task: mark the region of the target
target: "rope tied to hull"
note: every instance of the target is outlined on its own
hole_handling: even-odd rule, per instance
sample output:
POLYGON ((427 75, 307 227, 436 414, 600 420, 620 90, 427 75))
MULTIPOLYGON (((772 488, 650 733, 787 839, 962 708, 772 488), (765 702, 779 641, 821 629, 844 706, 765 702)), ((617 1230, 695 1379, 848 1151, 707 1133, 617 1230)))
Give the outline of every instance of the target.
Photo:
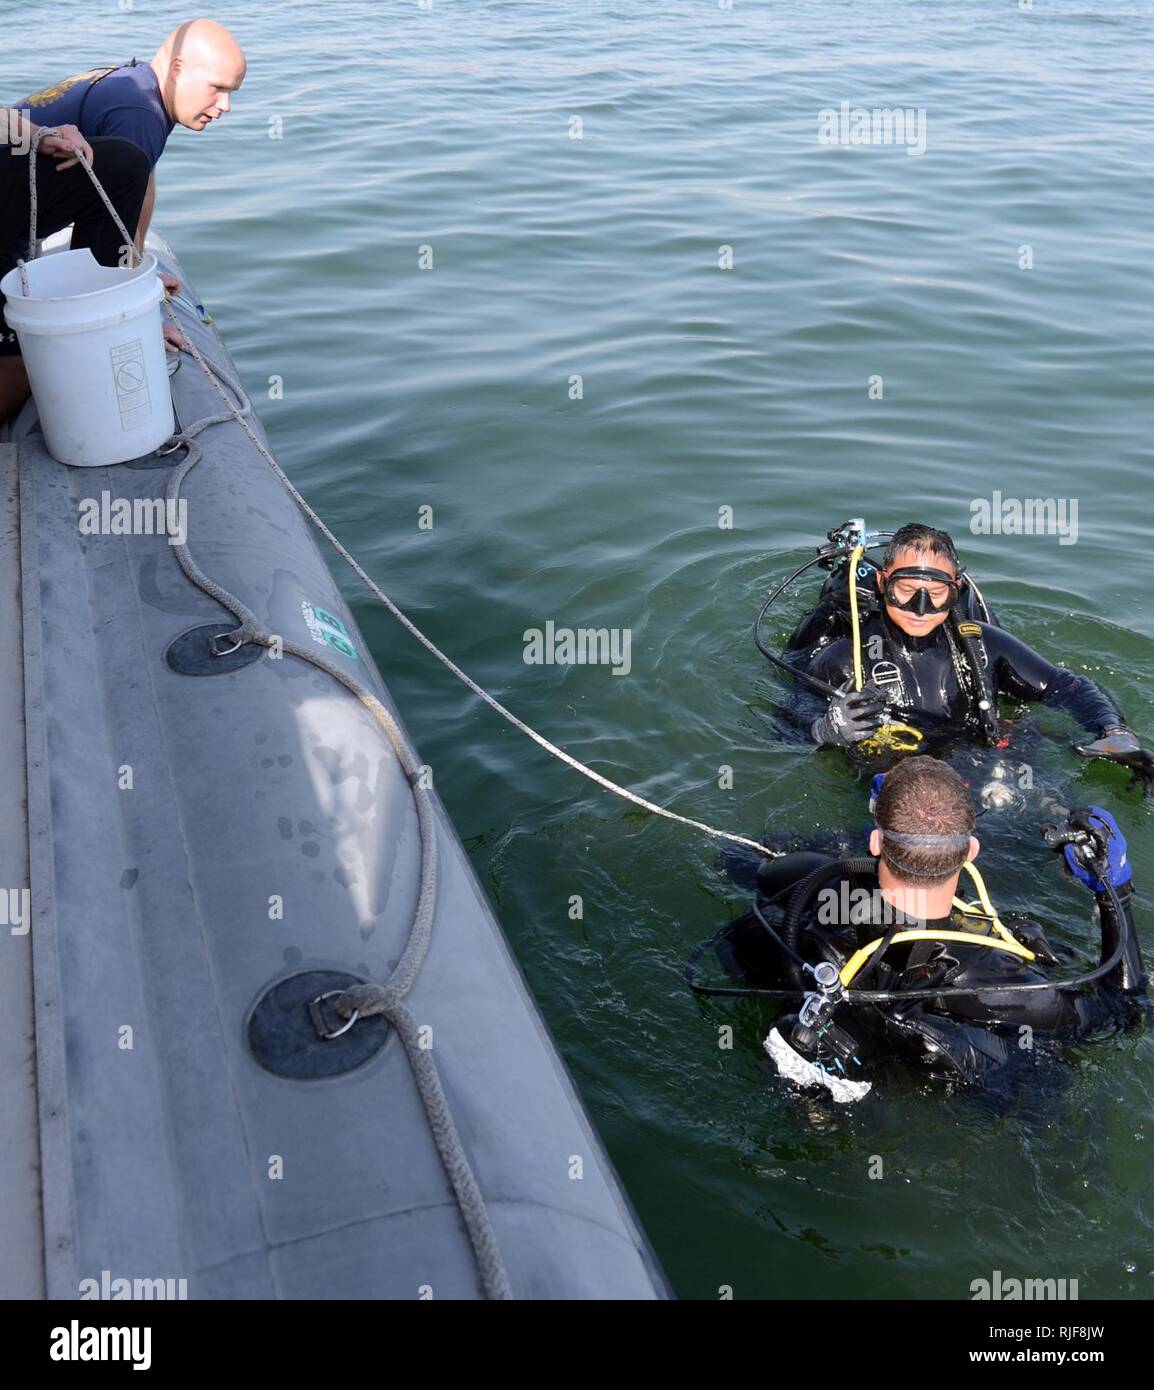
MULTIPOLYGON (((333 1007, 344 1019, 384 1015, 401 1038, 437 1151, 461 1213, 485 1295, 491 1299, 510 1300, 513 1294, 484 1200, 455 1125, 432 1053, 421 1045, 419 1025, 404 1000, 418 975, 431 941, 438 880, 438 845, 435 813, 428 789, 421 782, 419 761, 395 718, 372 691, 324 656, 264 630, 255 613, 199 567, 186 541, 170 546, 188 580, 232 614, 239 626, 223 637, 238 646, 251 643, 288 653, 322 670, 354 695, 383 730, 409 783, 418 820, 421 862, 419 896, 402 957, 384 983, 357 985, 341 993, 333 1007)), ((225 411, 196 420, 171 438, 168 452, 183 444, 188 454, 169 477, 165 497, 175 507, 184 481, 205 455, 196 437, 212 426, 235 421, 298 507, 379 602, 422 645, 478 697, 546 751, 602 787, 652 813, 773 858, 779 853, 750 838, 730 833, 662 807, 595 771, 537 732, 487 692, 426 636, 376 583, 299 492, 250 425, 252 405, 242 387, 205 355, 185 332, 167 297, 162 307, 181 336, 184 345, 224 404, 225 411)), ((75 154, 116 223, 133 267, 143 258, 83 153, 75 154)), ((59 132, 44 126, 36 133, 30 153, 30 259, 35 259, 36 204, 35 151, 42 137, 59 132)), ((26 265, 19 261, 23 293, 29 293, 26 265)))
MULTIPOLYGON (((429 794, 419 783, 419 761, 392 714, 369 689, 321 655, 264 630, 252 610, 200 568, 185 541, 171 547, 186 578, 237 618, 239 626, 230 636, 240 644, 249 642, 286 652, 326 672, 347 689, 365 706, 384 732, 408 780, 418 820, 420 844, 420 881, 417 903, 402 958, 365 1011, 384 1015, 399 1034, 411 1069, 432 1138, 459 1209, 486 1298, 510 1301, 512 1290, 485 1202, 454 1122, 431 1051, 421 1046, 420 1026, 403 1000, 415 981, 430 945, 438 882, 438 844, 435 814, 429 794)), ((241 387, 207 359, 181 330, 187 348, 224 401, 227 410, 192 423, 173 437, 169 445, 184 445, 188 454, 170 475, 165 495, 172 506, 178 502, 183 482, 205 455, 196 437, 211 426, 237 420, 265 458, 272 460, 247 423, 252 407, 241 387), (236 395, 239 406, 225 395, 221 381, 236 395)), ((30 153, 30 254, 34 256, 36 220, 35 148, 50 128, 40 128, 30 153)), ((87 160, 77 151, 77 157, 100 194, 137 260, 133 239, 111 205, 87 160)), ((340 999, 335 1007, 348 1018, 356 1011, 340 999)), ((28 294, 27 271, 21 261, 23 293, 28 294)), ((180 321, 167 302, 165 308, 179 331, 180 321)))
MULTIPOLYGON (((397 1031, 408 1059, 436 1148, 458 1205, 475 1258, 481 1283, 488 1299, 511 1300, 511 1288, 484 1200, 455 1125, 431 1051, 421 1046, 420 1025, 403 1000, 419 974, 431 940, 438 879, 438 844, 435 817, 428 792, 419 785, 419 761, 392 714, 365 686, 322 655, 263 630, 256 615, 243 602, 200 569, 186 542, 172 547, 182 571, 195 586, 225 607, 241 624, 229 637, 281 650, 324 671, 352 693, 382 728, 409 783, 418 819, 421 865, 417 904, 402 957, 384 984, 355 987, 373 992, 361 1007, 349 997, 356 991, 344 991, 332 1006, 344 1019, 382 1014, 397 1031)), ((175 506, 185 479, 204 455, 196 438, 205 428, 250 414, 251 406, 240 386, 203 358, 207 374, 221 377, 242 401, 240 409, 196 421, 175 437, 189 450, 186 458, 172 471, 166 491, 167 500, 175 506)))

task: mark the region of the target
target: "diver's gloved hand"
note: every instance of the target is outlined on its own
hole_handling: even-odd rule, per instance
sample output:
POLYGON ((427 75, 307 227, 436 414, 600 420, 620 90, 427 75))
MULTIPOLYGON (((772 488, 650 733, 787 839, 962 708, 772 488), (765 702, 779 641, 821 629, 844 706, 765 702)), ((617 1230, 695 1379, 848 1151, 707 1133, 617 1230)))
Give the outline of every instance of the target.
POLYGON ((1041 925, 1031 919, 1012 914, 1005 914, 1003 920, 1017 940, 1033 952, 1038 960, 1046 964, 1055 965, 1060 964, 1061 960, 1048 941, 1041 925))
POLYGON ((824 745, 850 746, 863 741, 872 736, 885 720, 885 695, 873 682, 865 684, 861 691, 843 688, 832 698, 828 711, 811 726, 811 735, 815 742, 824 745))
POLYGON ((1128 860, 1126 840, 1112 814, 1101 807, 1093 806, 1087 809, 1071 812, 1068 821, 1069 829, 1085 831, 1093 840, 1091 845, 1065 843, 1064 857, 1072 874, 1096 893, 1105 891, 1105 884, 1099 875, 1100 861, 1105 860, 1103 876, 1116 889, 1130 882, 1132 875, 1132 868, 1128 860), (1092 863, 1097 858, 1099 864, 1092 863))
POLYGON ((1130 770, 1132 775, 1127 785, 1128 791, 1141 781, 1145 794, 1154 793, 1154 755, 1142 748, 1135 733, 1126 726, 1122 725, 1105 730, 1098 739, 1087 745, 1073 745, 1074 751, 1085 757, 1102 757, 1116 762, 1130 770))

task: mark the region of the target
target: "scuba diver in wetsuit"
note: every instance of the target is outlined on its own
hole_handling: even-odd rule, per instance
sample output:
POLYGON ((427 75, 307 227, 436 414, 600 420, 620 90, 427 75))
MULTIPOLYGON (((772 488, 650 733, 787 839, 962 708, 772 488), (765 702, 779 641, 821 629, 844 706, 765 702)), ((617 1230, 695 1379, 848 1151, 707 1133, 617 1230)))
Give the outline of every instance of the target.
POLYGON ((1106 758, 1125 765, 1149 792, 1154 785, 1154 757, 1142 747, 1113 700, 1090 679, 1053 664, 996 624, 965 574, 948 533, 911 522, 892 536, 879 569, 854 552, 854 597, 860 618, 858 643, 851 632, 847 567, 829 577, 816 608, 799 623, 788 644, 797 669, 836 690, 825 714, 811 723, 810 734, 817 744, 850 746, 874 739, 881 727, 895 723, 912 736, 962 731, 1000 747, 996 699, 1001 696, 1065 710, 1094 737, 1073 747, 1081 756, 1106 758))
POLYGON ((1072 1038, 1086 1035, 1113 1021, 1131 1023, 1144 1017, 1146 978, 1132 918, 1132 877, 1124 837, 1110 813, 1096 806, 1044 827, 1046 844, 1063 851, 1069 871, 1094 892, 1102 936, 1099 966, 1070 980, 1053 979, 1043 967, 1059 963, 1040 926, 1026 918, 999 918, 975 866, 974 812, 964 781, 947 763, 917 755, 874 779, 870 857, 845 860, 805 850, 761 862, 756 871, 757 903, 698 948, 686 972, 696 993, 803 999, 799 1013, 778 1020, 765 1046, 783 1074, 806 1085, 823 1085, 840 1101, 856 1100, 868 1090, 870 1065, 889 1057, 915 1064, 934 1078, 973 1083, 985 1080, 1033 1045, 1034 1036, 1072 1038), (728 972, 743 982, 744 988, 708 988, 695 982, 696 962, 711 943, 728 972), (963 866, 979 900, 969 905, 956 896, 963 866))

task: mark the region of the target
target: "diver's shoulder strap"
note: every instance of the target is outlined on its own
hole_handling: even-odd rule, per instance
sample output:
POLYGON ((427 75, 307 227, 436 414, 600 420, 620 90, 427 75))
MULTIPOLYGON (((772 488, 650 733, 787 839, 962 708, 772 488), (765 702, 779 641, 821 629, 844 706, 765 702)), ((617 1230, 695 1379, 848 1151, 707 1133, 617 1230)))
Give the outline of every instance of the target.
POLYGON ((968 673, 972 696, 978 716, 990 745, 996 744, 998 738, 996 693, 994 687, 988 652, 983 641, 981 625, 975 621, 959 618, 955 613, 951 624, 947 624, 947 632, 952 627, 959 647, 962 663, 968 673))
POLYGON ((988 666, 988 654, 985 647, 981 624, 975 620, 966 619, 956 622, 959 637, 973 639, 983 657, 983 667, 988 666))

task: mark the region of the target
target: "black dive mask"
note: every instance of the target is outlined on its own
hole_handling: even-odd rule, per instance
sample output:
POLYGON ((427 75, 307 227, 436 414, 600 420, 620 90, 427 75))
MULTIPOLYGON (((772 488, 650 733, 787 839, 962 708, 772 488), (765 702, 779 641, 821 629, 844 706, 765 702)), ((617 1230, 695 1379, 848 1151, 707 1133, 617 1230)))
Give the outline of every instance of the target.
POLYGON ((883 579, 883 592, 887 604, 898 609, 922 616, 944 612, 956 605, 960 596, 960 582, 962 571, 955 577, 944 571, 925 567, 905 567, 890 571, 883 579), (897 583, 903 581, 918 580, 923 581, 911 597, 902 602, 895 596, 894 589, 897 583), (927 583, 945 583, 948 587, 948 593, 941 605, 936 605, 931 601, 927 583))

